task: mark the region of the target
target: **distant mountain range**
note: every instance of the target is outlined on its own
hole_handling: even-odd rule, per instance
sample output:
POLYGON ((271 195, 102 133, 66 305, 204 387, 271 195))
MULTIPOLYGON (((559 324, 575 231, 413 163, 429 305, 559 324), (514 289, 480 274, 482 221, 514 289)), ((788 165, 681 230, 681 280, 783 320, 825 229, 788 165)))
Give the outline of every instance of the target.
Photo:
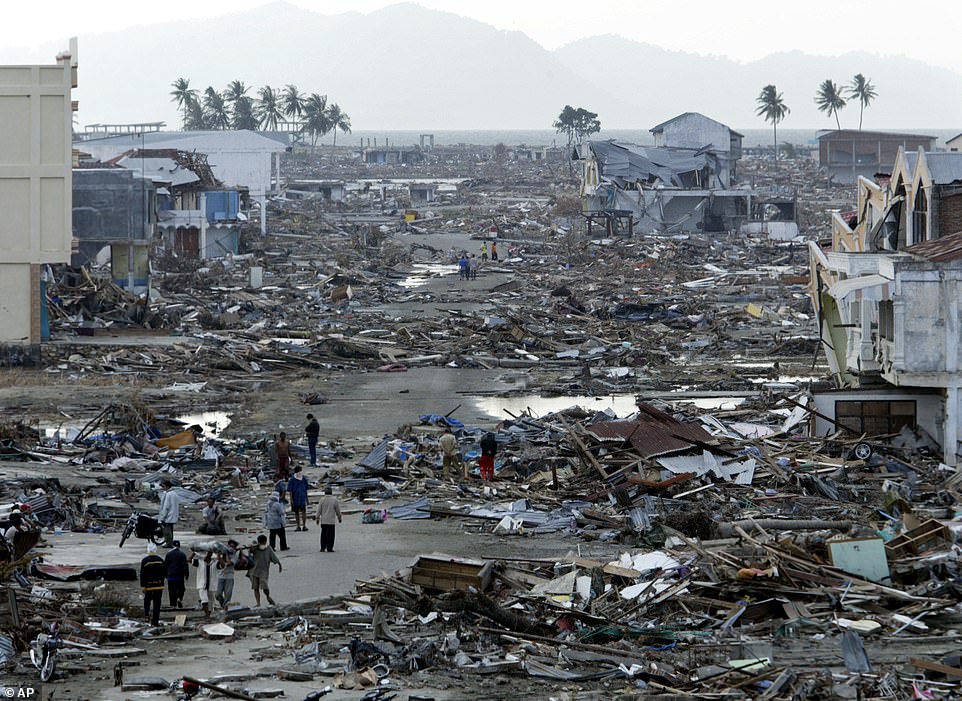
MULTIPOLYGON (((209 20, 166 21, 125 31, 80 36, 79 124, 165 121, 173 128, 181 121, 169 94, 172 80, 189 77, 192 87, 222 89, 235 78, 249 85, 252 97, 260 86, 294 83, 303 91, 325 94, 349 113, 356 129, 535 129, 548 127, 566 103, 595 110, 606 128, 645 129, 684 111, 698 111, 737 128, 766 127, 754 113, 756 97, 764 84, 776 83, 791 111, 784 128, 834 128, 834 121, 817 111, 813 100, 818 84, 827 77, 846 84, 857 71, 871 78, 880 96, 865 112, 864 129, 962 127, 962 74, 902 57, 849 53, 836 57, 813 56, 797 51, 775 54, 751 63, 668 50, 614 36, 595 36, 549 52, 521 32, 506 32, 477 21, 403 2, 368 14, 322 15, 282 2, 209 20)), ((62 46, 53 46, 34 56, 14 55, 9 48, 0 49, 2 63, 49 62, 62 46)), ((858 125, 858 106, 854 103, 841 112, 842 127, 858 125)))

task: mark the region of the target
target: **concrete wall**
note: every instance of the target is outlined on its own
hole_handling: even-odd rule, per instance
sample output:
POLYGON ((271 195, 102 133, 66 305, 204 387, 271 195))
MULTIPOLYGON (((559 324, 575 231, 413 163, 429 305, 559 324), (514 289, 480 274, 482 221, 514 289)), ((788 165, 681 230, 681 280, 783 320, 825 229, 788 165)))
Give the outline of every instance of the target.
POLYGON ((134 176, 132 172, 120 169, 80 170, 73 171, 73 234, 79 241, 79 253, 73 257, 72 263, 78 266, 90 263, 108 242, 126 239, 141 241, 149 239, 150 220, 145 204, 149 199, 154 185, 134 176))
POLYGON ((71 217, 71 142, 72 110, 71 91, 76 83, 76 49, 72 41, 73 56, 66 54, 54 65, 0 66, 0 343, 40 343, 38 270, 31 264, 69 262, 72 234, 71 217))
MULTIPOLYGON (((946 194, 937 199, 937 235, 941 237, 960 232, 962 232, 962 193, 947 195, 946 194)), ((952 187, 953 191, 957 190, 957 187, 952 187)), ((944 191, 950 188, 943 188, 944 191)))
MULTIPOLYGON (((927 432, 941 445, 944 439, 943 420, 944 400, 940 394, 922 393, 907 391, 878 389, 880 390, 861 389, 848 391, 843 390, 814 394, 815 410, 828 417, 835 418, 835 401, 890 401, 911 400, 916 402, 916 423, 927 432)), ((815 435, 821 437, 829 435, 836 430, 834 424, 816 416, 815 423, 815 435)))
POLYGON ((701 148, 710 144, 715 150, 728 153, 731 148, 730 128, 700 115, 694 114, 686 114, 663 126, 662 131, 654 134, 655 146, 664 146, 686 148, 701 148))

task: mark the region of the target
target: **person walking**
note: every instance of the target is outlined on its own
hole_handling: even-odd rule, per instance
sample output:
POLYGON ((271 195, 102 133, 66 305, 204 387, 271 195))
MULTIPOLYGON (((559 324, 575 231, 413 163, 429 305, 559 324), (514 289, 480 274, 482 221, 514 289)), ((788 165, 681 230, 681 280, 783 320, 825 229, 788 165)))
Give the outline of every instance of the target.
POLYGON ((491 247, 491 261, 497 261, 498 259, 497 245, 496 242, 492 242, 491 247))
POLYGON ((282 565, 272 547, 268 546, 267 537, 262 534, 257 537, 256 544, 252 546, 250 551, 253 563, 247 574, 251 582, 257 607, 261 606, 260 592, 263 591, 270 605, 277 605, 271 597, 269 587, 269 579, 270 563, 278 564, 278 572, 282 573, 282 565))
POLYGON ((477 276, 479 265, 478 259, 472 254, 469 261, 469 271, 470 279, 477 279, 477 276))
POLYGON ((286 539, 286 532, 285 528, 286 514, 284 507, 277 492, 270 493, 264 516, 264 527, 269 530, 270 538, 270 548, 275 548, 278 537, 280 541, 280 550, 283 551, 289 550, 286 539))
POLYGON ((319 432, 320 428, 317 419, 311 413, 307 414, 308 423, 305 429, 305 433, 307 438, 309 451, 309 461, 311 467, 317 467, 317 445, 319 437, 319 432))
POLYGON ((458 442, 450 427, 446 427, 442 435, 439 440, 439 445, 442 451, 443 465, 443 475, 446 480, 451 474, 452 468, 456 467, 459 460, 458 442))
POLYGON ((239 542, 230 538, 227 542, 227 552, 219 552, 217 558, 217 568, 218 572, 215 598, 222 609, 226 610, 232 598, 236 566, 240 555, 239 542))
POLYGON ((139 576, 140 584, 144 593, 144 617, 155 627, 159 625, 159 617, 164 586, 165 572, 165 561, 156 554, 157 546, 152 542, 147 544, 147 554, 141 561, 139 576))
POLYGON ((198 596, 205 618, 209 618, 211 614, 209 592, 212 590, 216 591, 217 584, 216 575, 216 563, 211 551, 204 552, 202 558, 200 553, 191 551, 191 564, 197 568, 197 575, 195 584, 198 596))
POLYGON ((462 253, 460 257, 458 262, 459 272, 459 279, 464 280, 468 280, 469 270, 469 263, 466 254, 462 253))
POLYGON ((280 432, 279 437, 275 443, 274 449, 275 449, 276 468, 275 479, 280 480, 286 480, 290 477, 291 445, 286 432, 280 432))
POLYGON ((226 530, 222 513, 219 507, 216 506, 216 502, 213 497, 209 497, 206 505, 203 510, 203 523, 197 529, 197 534, 214 535, 221 535, 226 534, 226 530))
POLYGON ((164 480, 162 483, 163 490, 160 496, 160 508, 158 516, 158 520, 161 525, 164 540, 163 547, 172 548, 174 528, 179 518, 179 510, 180 500, 178 494, 173 491, 173 486, 170 480, 164 480))
POLYGON ((480 442, 481 454, 479 462, 481 480, 494 481, 494 474, 495 456, 497 452, 497 441, 494 433, 489 431, 482 438, 480 442))
POLYGON ((172 549, 167 553, 164 561, 170 604, 171 608, 182 608, 186 585, 186 581, 190 572, 187 555, 180 548, 180 542, 175 539, 172 543, 172 549))
POLYGON ((306 520, 308 501, 308 482, 303 474, 302 467, 299 465, 295 467, 293 475, 288 482, 288 490, 290 497, 291 508, 295 517, 296 526, 295 531, 307 531, 306 520))
POLYGON ((335 517, 338 524, 342 521, 342 515, 337 498, 333 496, 333 489, 329 484, 325 489, 325 495, 320 501, 318 505, 315 520, 320 526, 320 551, 333 552, 335 539, 335 517))
POLYGON ((486 263, 488 259, 488 249, 486 243, 482 243, 480 250, 481 260, 486 263))

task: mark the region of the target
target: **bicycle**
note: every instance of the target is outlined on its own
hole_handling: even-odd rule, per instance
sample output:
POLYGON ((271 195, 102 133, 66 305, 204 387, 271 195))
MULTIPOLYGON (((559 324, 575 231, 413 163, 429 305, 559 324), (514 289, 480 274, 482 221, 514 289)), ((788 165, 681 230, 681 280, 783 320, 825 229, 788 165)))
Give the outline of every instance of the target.
POLYGON ((138 539, 148 540, 157 545, 163 544, 163 532, 160 524, 157 519, 149 515, 137 512, 133 512, 129 517, 122 532, 121 538, 119 546, 122 548, 126 540, 134 533, 138 539))
POLYGON ((57 650, 62 646, 59 623, 55 622, 49 626, 49 633, 40 633, 31 644, 30 657, 33 664, 39 671, 41 682, 48 682, 53 676, 56 670, 57 650))

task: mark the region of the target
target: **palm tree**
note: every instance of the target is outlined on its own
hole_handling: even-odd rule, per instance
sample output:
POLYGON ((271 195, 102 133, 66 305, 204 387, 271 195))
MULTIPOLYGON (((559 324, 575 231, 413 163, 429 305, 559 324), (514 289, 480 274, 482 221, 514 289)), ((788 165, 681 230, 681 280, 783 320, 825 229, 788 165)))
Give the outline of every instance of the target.
POLYGON ((258 120, 259 125, 267 128, 271 130, 276 130, 278 121, 282 120, 283 114, 281 108, 281 96, 278 90, 273 89, 269 86, 264 86, 258 92, 258 99, 254 109, 254 113, 258 120))
POLYGON ((311 137, 311 145, 313 150, 318 138, 324 135, 330 131, 331 127, 328 117, 327 106, 327 97, 313 92, 304 102, 303 107, 303 113, 305 120, 304 125, 302 129, 308 132, 311 137))
POLYGON ((775 84, 769 84, 764 87, 756 99, 758 106, 756 110, 756 114, 763 117, 765 121, 773 123, 773 131, 775 151, 775 157, 776 163, 778 150, 777 143, 777 124, 784 119, 785 116, 790 113, 790 109, 784 103, 782 93, 778 92, 775 84))
POLYGON ((185 130, 205 130, 209 128, 208 119, 203 106, 200 101, 195 99, 190 103, 187 120, 185 124, 185 130))
POLYGON ((226 103, 233 104, 239 99, 245 96, 249 88, 241 81, 235 80, 229 83, 223 93, 223 97, 226 103))
POLYGON ((203 99, 205 115, 205 121, 209 128, 218 129, 226 129, 230 128, 231 120, 224 97, 210 86, 205 90, 203 99))
POLYGON ((234 129, 241 129, 255 131, 258 129, 258 120, 255 114, 255 104, 253 99, 244 95, 235 100, 234 104, 232 125, 234 129))
POLYGON ((865 78, 861 72, 855 75, 849 88, 849 95, 850 99, 857 99, 860 106, 859 127, 861 131, 864 108, 868 106, 877 96, 876 90, 870 79, 865 78))
POLYGON ((351 124, 349 115, 343 112, 337 103, 333 103, 327 110, 327 117, 330 127, 333 131, 333 139, 332 154, 336 146, 336 136, 338 128, 345 133, 351 133, 351 124))
POLYGON ((196 102, 197 98, 197 90, 189 87, 189 79, 181 78, 177 78, 170 86, 175 89, 170 93, 173 100, 177 103, 178 107, 183 109, 184 113, 184 128, 187 129, 188 117, 188 112, 192 103, 196 102))
POLYGON ((840 124, 838 116, 839 110, 845 107, 846 101, 839 86, 830 79, 826 79, 820 85, 815 97, 815 101, 819 110, 826 113, 830 117, 834 114, 838 130, 840 130, 840 124))
POLYGON ((295 85, 289 83, 285 88, 281 100, 284 113, 287 117, 293 120, 299 119, 302 115, 305 101, 295 85))

